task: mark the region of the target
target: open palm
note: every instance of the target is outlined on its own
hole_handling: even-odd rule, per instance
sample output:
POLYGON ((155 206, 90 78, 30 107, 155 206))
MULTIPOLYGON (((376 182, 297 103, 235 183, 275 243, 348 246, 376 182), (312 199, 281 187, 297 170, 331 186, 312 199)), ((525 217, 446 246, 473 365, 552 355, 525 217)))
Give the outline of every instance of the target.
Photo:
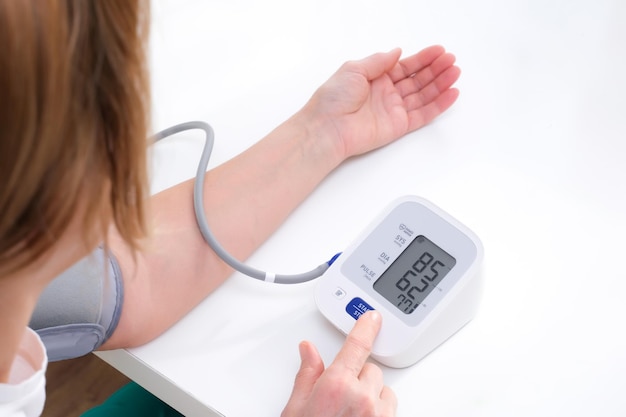
POLYGON ((387 53, 378 53, 359 61, 351 61, 346 63, 323 85, 318 89, 307 106, 331 126, 344 157, 348 157, 366 152, 387 144, 414 130, 426 125, 452 105, 458 96, 458 90, 451 87, 460 75, 460 69, 454 65, 455 57, 440 46, 432 46, 400 61, 401 50, 397 49, 387 53))

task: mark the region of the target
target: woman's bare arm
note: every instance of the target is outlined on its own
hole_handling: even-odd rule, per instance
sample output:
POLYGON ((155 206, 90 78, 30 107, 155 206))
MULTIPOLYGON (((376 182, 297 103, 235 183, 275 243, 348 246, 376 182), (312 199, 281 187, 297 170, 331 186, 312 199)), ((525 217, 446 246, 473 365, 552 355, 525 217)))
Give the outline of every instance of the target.
MULTIPOLYGON (((216 236, 228 251, 239 259, 245 259, 267 239, 286 218, 330 172, 348 158, 383 146, 428 123, 451 106, 458 96, 458 90, 451 88, 461 72, 454 64, 454 57, 439 46, 433 46, 400 61, 400 50, 376 54, 362 60, 347 62, 324 84, 320 87, 302 109, 248 150, 206 174, 205 185, 205 206, 209 223, 216 236)), ((157 194, 151 202, 152 233, 143 250, 134 257, 113 229, 109 245, 121 264, 125 282, 125 298, 119 326, 102 349, 134 346, 147 342, 161 333, 181 318, 224 281, 233 272, 210 249, 198 231, 192 205, 193 181, 188 181, 157 194)))

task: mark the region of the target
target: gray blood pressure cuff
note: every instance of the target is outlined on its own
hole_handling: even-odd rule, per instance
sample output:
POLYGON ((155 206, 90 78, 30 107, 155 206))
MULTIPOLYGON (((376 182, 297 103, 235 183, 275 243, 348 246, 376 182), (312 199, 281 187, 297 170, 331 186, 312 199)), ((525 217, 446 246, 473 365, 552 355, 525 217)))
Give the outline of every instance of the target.
POLYGON ((120 267, 111 253, 102 248, 98 248, 93 253, 79 261, 51 282, 40 297, 29 326, 39 334, 46 348, 49 360, 54 361, 73 358, 87 354, 98 348, 111 336, 119 321, 123 300, 123 284, 120 267))

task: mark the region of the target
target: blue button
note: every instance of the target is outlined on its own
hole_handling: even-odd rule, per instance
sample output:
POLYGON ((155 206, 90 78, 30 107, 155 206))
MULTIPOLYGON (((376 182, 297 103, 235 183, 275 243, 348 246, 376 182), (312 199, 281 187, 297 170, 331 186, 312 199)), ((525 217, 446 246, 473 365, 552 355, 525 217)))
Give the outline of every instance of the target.
POLYGON ((346 306, 346 312, 350 315, 355 319, 358 319, 361 315, 370 310, 375 310, 371 306, 362 299, 358 297, 354 297, 346 306))

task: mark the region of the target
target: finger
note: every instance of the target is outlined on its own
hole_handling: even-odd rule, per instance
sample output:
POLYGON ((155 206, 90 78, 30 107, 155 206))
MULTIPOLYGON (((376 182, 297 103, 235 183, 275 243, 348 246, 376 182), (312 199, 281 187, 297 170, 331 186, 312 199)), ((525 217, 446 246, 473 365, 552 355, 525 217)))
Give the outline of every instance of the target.
POLYGON ((301 360, 301 365, 296 378, 295 386, 298 386, 309 394, 317 379, 321 376, 325 369, 323 361, 319 353, 313 344, 305 341, 299 344, 299 349, 301 360))
POLYGON ((451 88, 440 94, 437 98, 426 105, 407 112, 409 121, 408 131, 412 131, 423 127, 441 114, 446 110, 455 102, 460 92, 455 88, 451 88))
POLYGON ((386 53, 376 53, 358 61, 352 61, 346 64, 349 68, 360 73, 368 80, 376 79, 396 66, 402 52, 400 48, 396 48, 386 53))
MULTIPOLYGON (((405 97, 416 92, 418 92, 430 84, 437 81, 443 73, 445 73, 451 69, 449 68, 458 68, 453 66, 456 60, 455 56, 449 53, 445 53, 436 58, 432 63, 418 72, 410 75, 408 77, 396 82, 395 86, 402 98, 405 97)), ((449 85, 445 87, 446 89, 449 85)))
POLYGON ((397 401, 397 397, 393 391, 388 386, 384 386, 380 394, 380 398, 387 407, 387 413, 383 414, 384 415, 396 416, 397 405, 398 403, 397 401))
POLYGON ((299 344, 299 349, 301 360, 301 365, 295 379, 294 386, 289 403, 292 404, 299 404, 304 402, 309 398, 314 387, 317 381, 324 371, 324 366, 323 361, 314 345, 306 341, 299 344))
POLYGON ((380 396, 384 386, 384 382, 383 373, 381 368, 372 363, 366 362, 363 367, 359 376, 359 380, 367 386, 369 387, 371 394, 376 397, 380 396))
POLYGON ((417 73, 424 68, 430 65, 440 56, 445 53, 445 49, 439 45, 435 45, 426 48, 419 52, 413 55, 403 59, 388 73, 394 83, 417 73))
POLYGON ((460 69, 455 66, 449 68, 441 74, 433 81, 416 92, 403 98, 405 106, 408 111, 422 107, 437 99, 442 93, 450 88, 458 79, 460 75, 460 69))
POLYGON ((348 335, 341 350, 337 355, 331 366, 341 368, 355 377, 358 377, 371 352, 372 346, 381 326, 382 318, 379 312, 372 310, 362 315, 356 322, 352 330, 348 335))

